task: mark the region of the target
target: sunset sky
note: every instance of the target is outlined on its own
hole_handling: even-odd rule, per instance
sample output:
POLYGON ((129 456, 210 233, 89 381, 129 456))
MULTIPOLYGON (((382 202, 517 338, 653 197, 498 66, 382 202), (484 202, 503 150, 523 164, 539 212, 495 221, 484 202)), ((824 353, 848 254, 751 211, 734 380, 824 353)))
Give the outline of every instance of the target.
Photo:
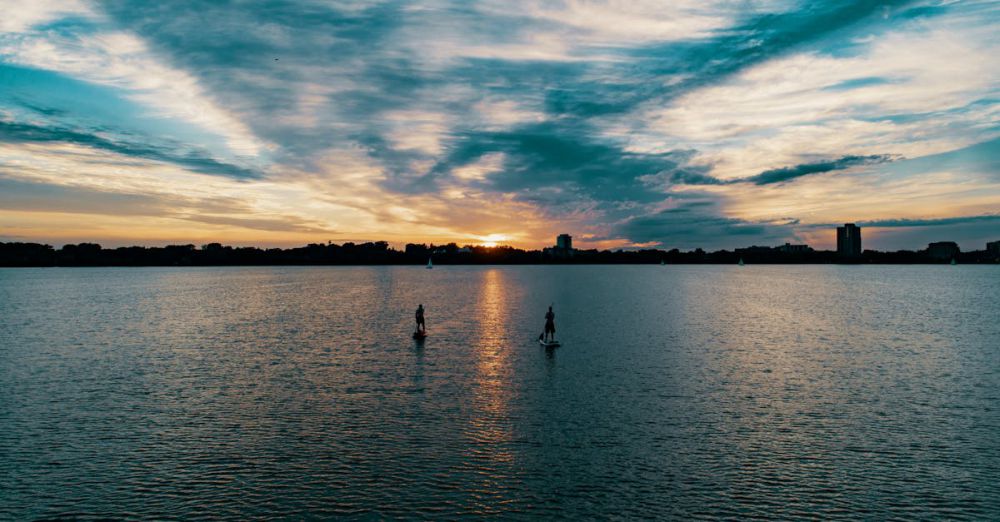
POLYGON ((711 249, 799 242, 830 249, 835 225, 853 221, 864 227, 865 248, 918 250, 931 241, 955 240, 968 251, 1000 238, 1000 1, 869 2, 648 0, 566 1, 169 1, 0 0, 0 241, 98 242, 106 246, 213 242, 280 246, 349 241, 503 243, 527 248, 549 245, 560 232, 572 233, 578 246, 711 249))

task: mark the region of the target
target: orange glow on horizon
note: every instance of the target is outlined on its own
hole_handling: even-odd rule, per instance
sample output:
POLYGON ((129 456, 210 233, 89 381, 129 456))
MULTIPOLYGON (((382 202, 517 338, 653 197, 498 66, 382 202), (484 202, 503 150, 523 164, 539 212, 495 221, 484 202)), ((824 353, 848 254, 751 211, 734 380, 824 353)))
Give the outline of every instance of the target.
POLYGON ((492 248, 499 246, 502 242, 510 240, 510 236, 503 234, 489 234, 489 235, 478 237, 476 238, 480 241, 479 246, 483 247, 492 248))

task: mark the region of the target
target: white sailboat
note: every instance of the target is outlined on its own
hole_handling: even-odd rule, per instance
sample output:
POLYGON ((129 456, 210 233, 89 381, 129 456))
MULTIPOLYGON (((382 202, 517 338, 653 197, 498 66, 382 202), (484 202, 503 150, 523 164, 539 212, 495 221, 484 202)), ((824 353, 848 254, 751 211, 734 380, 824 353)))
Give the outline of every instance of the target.
POLYGON ((428 269, 433 269, 433 265, 432 260, 433 259, 429 258, 426 267, 428 269))
POLYGON ((742 258, 740 258, 738 264, 740 266, 744 266, 744 262, 742 258))

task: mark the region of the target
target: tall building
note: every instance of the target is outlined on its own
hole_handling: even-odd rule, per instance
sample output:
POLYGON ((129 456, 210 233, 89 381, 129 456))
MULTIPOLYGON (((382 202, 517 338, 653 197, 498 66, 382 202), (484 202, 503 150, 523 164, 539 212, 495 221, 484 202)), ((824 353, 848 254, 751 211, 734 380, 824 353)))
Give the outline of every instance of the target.
POLYGON ((1000 258, 1000 241, 995 241, 986 243, 986 249, 989 254, 995 258, 1000 258))
POLYGON ((556 240, 556 245, 553 247, 544 248, 543 253, 547 256, 557 259, 566 259, 574 257, 574 251, 572 245, 572 237, 568 234, 560 234, 556 240))
POLYGON ((837 228, 837 252, 840 257, 849 258, 857 258, 861 256, 862 251, 861 232, 861 228, 852 223, 849 223, 837 228))

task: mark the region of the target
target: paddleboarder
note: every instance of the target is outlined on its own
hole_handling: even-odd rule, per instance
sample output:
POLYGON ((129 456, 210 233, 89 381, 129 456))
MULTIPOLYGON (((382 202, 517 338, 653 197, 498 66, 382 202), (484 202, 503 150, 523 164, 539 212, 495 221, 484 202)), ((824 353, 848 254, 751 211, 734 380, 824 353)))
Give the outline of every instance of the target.
POLYGON ((416 310, 415 314, 416 324, 417 328, 415 333, 421 334, 425 334, 426 330, 424 314, 424 309, 421 303, 416 310))
POLYGON ((545 321, 546 319, 543 336, 546 342, 550 341, 554 341, 555 330, 555 326, 554 321, 555 315, 551 305, 545 315, 545 321))

